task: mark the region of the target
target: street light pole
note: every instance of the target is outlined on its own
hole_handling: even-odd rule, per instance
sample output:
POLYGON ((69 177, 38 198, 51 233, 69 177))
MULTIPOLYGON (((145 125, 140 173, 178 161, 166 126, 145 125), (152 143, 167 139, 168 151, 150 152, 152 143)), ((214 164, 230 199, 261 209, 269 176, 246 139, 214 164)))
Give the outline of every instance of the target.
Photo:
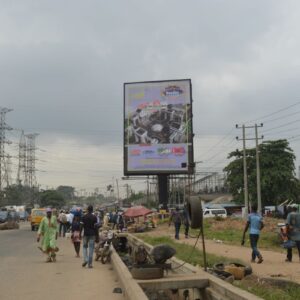
POLYGON ((198 161, 194 162, 195 166, 194 171, 193 186, 193 192, 195 192, 196 175, 197 165, 198 164, 203 163, 203 161, 198 161))

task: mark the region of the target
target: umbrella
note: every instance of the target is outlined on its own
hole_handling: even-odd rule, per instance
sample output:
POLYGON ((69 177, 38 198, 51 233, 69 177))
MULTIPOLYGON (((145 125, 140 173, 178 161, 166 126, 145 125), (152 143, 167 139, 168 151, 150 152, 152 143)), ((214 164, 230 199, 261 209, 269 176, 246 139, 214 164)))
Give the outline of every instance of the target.
POLYGON ((141 216, 144 216, 149 214, 153 211, 143 206, 135 206, 130 208, 129 208, 125 211, 124 216, 126 217, 133 218, 141 216))

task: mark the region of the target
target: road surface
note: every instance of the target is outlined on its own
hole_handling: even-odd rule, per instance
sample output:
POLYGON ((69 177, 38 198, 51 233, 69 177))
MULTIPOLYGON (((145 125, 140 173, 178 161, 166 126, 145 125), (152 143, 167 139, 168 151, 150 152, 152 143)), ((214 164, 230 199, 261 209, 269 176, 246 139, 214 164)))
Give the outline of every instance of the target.
POLYGON ((71 241, 65 238, 58 238, 58 245, 60 249, 57 255, 57 263, 45 263, 45 256, 37 249, 36 232, 32 232, 28 223, 21 223, 20 230, 8 230, 0 231, 0 299, 7 300, 47 300, 60 299, 85 300, 106 299, 117 300, 124 299, 122 294, 113 293, 113 289, 120 286, 110 264, 102 265, 101 262, 94 262, 94 269, 82 268, 82 258, 76 258, 71 241))

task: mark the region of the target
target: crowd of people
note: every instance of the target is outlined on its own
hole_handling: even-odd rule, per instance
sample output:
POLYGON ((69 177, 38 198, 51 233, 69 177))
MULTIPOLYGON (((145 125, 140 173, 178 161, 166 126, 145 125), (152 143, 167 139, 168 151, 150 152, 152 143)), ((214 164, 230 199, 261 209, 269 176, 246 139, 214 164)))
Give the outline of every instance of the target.
MULTIPOLYGON (((108 212, 104 213, 94 212, 93 206, 89 205, 85 214, 80 210, 72 212, 61 210, 57 216, 57 211, 47 207, 46 215, 42 220, 39 227, 37 237, 37 242, 41 242, 40 250, 47 255, 47 262, 56 262, 56 252, 59 250, 56 244, 58 236, 65 237, 67 233, 71 234, 71 239, 74 245, 76 257, 80 257, 80 253, 81 241, 83 245, 83 261, 82 266, 92 268, 92 262, 95 243, 99 243, 99 228, 102 227, 102 230, 115 229, 121 231, 126 230, 126 223, 121 212, 108 212)), ((244 245, 246 233, 249 231, 250 244, 252 249, 251 258, 251 262, 263 263, 263 258, 258 248, 258 243, 261 231, 264 227, 263 218, 257 211, 257 206, 253 205, 243 232, 242 245, 244 245)), ((286 231, 282 233, 284 241, 283 245, 287 250, 286 262, 291 262, 293 253, 292 248, 297 247, 300 262, 300 214, 297 207, 293 207, 287 216, 286 223, 286 231)), ((175 239, 179 240, 180 227, 184 225, 184 234, 185 238, 189 237, 190 220, 186 208, 182 212, 178 207, 170 213, 169 226, 173 223, 175 228, 175 239)))
POLYGON ((99 242, 99 229, 105 232, 109 229, 121 231, 126 231, 126 222, 121 211, 113 211, 109 212, 99 211, 94 211, 93 206, 89 205, 84 214, 80 208, 72 211, 62 210, 58 213, 56 209, 46 208, 46 215, 42 220, 38 230, 37 242, 41 242, 41 246, 37 247, 47 256, 46 261, 49 262, 55 262, 58 249, 56 245, 58 237, 62 237, 63 238, 69 235, 74 246, 76 257, 80 257, 80 252, 81 244, 82 242, 83 261, 82 266, 92 268, 92 261, 95 244, 99 242))

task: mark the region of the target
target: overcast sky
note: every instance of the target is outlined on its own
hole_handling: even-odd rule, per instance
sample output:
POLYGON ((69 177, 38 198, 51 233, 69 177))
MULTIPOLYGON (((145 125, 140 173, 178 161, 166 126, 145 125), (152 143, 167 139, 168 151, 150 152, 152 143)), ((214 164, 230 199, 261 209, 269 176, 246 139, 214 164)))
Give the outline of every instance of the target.
MULTIPOLYGON (((227 153, 241 146, 234 138, 242 132, 234 128, 235 124, 264 122, 263 132, 266 139, 289 138, 297 158, 300 154, 299 126, 300 112, 300 37, 300 2, 284 0, 218 1, 134 0, 106 1, 0 0, 0 85, 1 95, 0 106, 14 109, 6 117, 6 122, 15 129, 5 135, 14 143, 6 147, 6 152, 16 155, 21 128, 27 133, 40 133, 35 142, 38 148, 36 152, 37 181, 44 188, 65 184, 75 186, 78 190, 98 188, 103 192, 106 185, 122 177, 123 167, 122 133, 123 125, 123 82, 191 78, 193 88, 193 96, 195 144, 195 160, 204 162, 196 166, 203 171, 220 170, 225 166, 227 153)), ((18 163, 17 159, 13 159, 14 180, 18 163)), ((132 182, 133 189, 140 189, 141 184, 132 182)), ((248 136, 253 135, 254 131, 249 130, 248 136)))

